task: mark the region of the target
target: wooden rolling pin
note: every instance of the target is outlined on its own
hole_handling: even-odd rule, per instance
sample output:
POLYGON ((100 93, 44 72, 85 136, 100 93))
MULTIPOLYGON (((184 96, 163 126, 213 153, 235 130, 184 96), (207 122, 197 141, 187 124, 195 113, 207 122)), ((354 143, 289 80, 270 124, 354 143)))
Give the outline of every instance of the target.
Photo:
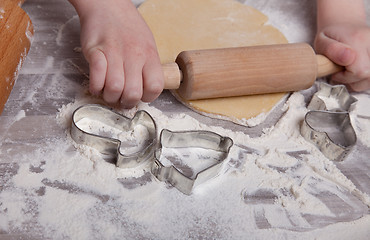
POLYGON ((0 0, 0 74, 0 115, 3 110, 5 104, 9 96, 18 75, 18 72, 22 64, 28 53, 31 43, 30 39, 33 34, 33 26, 29 17, 20 7, 24 0, 0 0))
POLYGON ((163 69, 165 77, 165 89, 177 89, 179 96, 186 100, 191 100, 224 97, 271 93, 296 91, 308 88, 313 85, 316 78, 332 74, 343 70, 343 67, 338 66, 322 55, 316 55, 314 51, 310 45, 305 43, 298 43, 296 44, 288 44, 248 47, 203 50, 187 51, 181 52, 178 56, 175 63, 164 64, 163 69))

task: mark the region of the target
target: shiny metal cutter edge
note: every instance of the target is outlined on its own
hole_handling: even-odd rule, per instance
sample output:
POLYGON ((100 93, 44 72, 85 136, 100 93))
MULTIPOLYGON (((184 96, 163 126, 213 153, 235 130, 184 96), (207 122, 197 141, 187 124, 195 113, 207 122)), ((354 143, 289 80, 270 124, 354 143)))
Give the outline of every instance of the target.
POLYGON ((350 116, 348 112, 340 112, 318 111, 309 111, 305 116, 305 118, 301 126, 301 133, 304 138, 308 141, 316 145, 325 156, 329 159, 335 161, 343 161, 351 151, 353 147, 357 142, 357 138, 354 130, 351 124, 350 116), (333 122, 333 121, 337 122, 336 126, 341 126, 341 130, 343 134, 344 138, 340 143, 332 140, 327 132, 320 131, 315 129, 314 125, 316 125, 329 120, 333 122))
POLYGON ((132 168, 142 164, 151 158, 154 153, 156 145, 156 124, 150 114, 145 111, 138 111, 132 119, 130 119, 108 108, 97 104, 87 104, 76 109, 73 113, 72 118, 71 137, 76 143, 89 146, 95 148, 100 152, 116 159, 116 167, 125 168, 132 168), (146 127, 149 133, 149 137, 147 140, 147 144, 144 149, 143 149, 138 152, 126 155, 120 151, 121 141, 117 139, 102 136, 87 132, 79 128, 76 123, 86 117, 87 117, 101 122, 115 128, 125 131, 132 129, 136 125, 140 124, 146 127))
POLYGON ((220 171, 223 165, 224 160, 227 159, 230 150, 233 145, 232 139, 228 137, 224 137, 216 133, 208 131, 181 131, 175 132, 163 129, 160 135, 160 142, 159 147, 155 152, 155 158, 152 164, 151 171, 152 173, 158 180, 167 182, 176 188, 181 192, 187 195, 190 195, 195 187, 216 176, 220 171), (222 155, 215 164, 197 173, 195 177, 193 178, 188 177, 183 174, 175 167, 173 165, 169 166, 165 166, 161 163, 160 158, 163 147, 176 148, 187 148, 196 147, 218 151, 222 153, 222 155))
POLYGON ((316 111, 320 110, 324 111, 345 112, 350 112, 351 109, 354 103, 358 100, 350 94, 347 89, 344 85, 337 85, 333 86, 323 82, 322 81, 319 85, 319 89, 313 96, 308 106, 306 107, 310 110, 314 110, 316 111), (320 97, 331 97, 337 99, 339 107, 335 109, 330 109, 326 106, 325 101, 320 97))
POLYGON ((308 141, 316 145, 327 158, 334 161, 343 161, 349 154, 357 141, 357 137, 354 129, 352 125, 349 112, 353 106, 357 99, 350 95, 348 91, 344 85, 338 85, 334 86, 324 83, 320 83, 319 87, 319 91, 316 92, 309 103, 308 107, 311 111, 307 112, 301 125, 301 135, 308 141), (337 121, 341 127, 342 132, 345 139, 343 140, 344 144, 339 143, 332 140, 327 132, 316 130, 313 123, 318 121, 324 123, 328 118, 337 121), (333 109, 328 109, 328 108, 323 100, 320 96, 325 97, 330 97, 338 99, 339 108, 333 109))

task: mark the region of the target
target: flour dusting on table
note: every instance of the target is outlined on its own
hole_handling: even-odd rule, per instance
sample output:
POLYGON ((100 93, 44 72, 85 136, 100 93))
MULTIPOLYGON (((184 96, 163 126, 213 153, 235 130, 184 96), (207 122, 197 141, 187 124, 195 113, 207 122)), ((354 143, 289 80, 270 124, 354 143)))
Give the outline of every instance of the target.
MULTIPOLYGON (((121 112, 128 117, 132 117, 137 109, 149 111, 157 123, 158 133, 165 128, 172 131, 195 130, 208 130, 233 139, 234 145, 221 173, 215 178, 197 187, 191 196, 186 196, 171 186, 158 181, 151 175, 148 163, 133 169, 121 169, 105 161, 103 156, 95 149, 74 144, 69 135, 70 121, 73 110, 86 103, 102 103, 101 101, 86 96, 60 108, 57 120, 66 133, 66 137, 53 139, 36 151, 30 152, 27 157, 30 161, 24 161, 12 165, 14 171, 3 173, 4 183, 0 192, 0 230, 15 232, 19 229, 26 229, 29 222, 35 221, 39 229, 32 230, 32 234, 57 239, 112 239, 117 238, 186 239, 204 236, 211 238, 228 238, 239 239, 254 235, 256 239, 271 238, 279 234, 290 239, 298 237, 302 239, 325 238, 329 236, 342 237, 348 229, 355 229, 360 239, 370 231, 366 227, 370 222, 370 218, 367 214, 370 203, 369 196, 358 188, 337 168, 336 164, 327 159, 311 144, 305 141, 299 132, 299 126, 307 110, 303 95, 295 92, 286 103, 286 113, 274 126, 264 129, 264 133, 259 137, 253 138, 242 132, 202 123, 185 113, 180 113, 167 116, 160 110, 150 105, 142 103, 136 109, 121 112), (328 196, 336 198, 336 202, 328 202, 328 196), (341 204, 341 212, 336 211, 336 204, 341 204), (339 219, 348 223, 334 224, 339 219)), ((352 115, 354 121, 359 122, 354 126, 370 126, 368 119, 358 118, 355 109, 352 115)), ((358 137, 360 141, 368 144, 370 133, 368 130, 358 137)), ((121 140, 132 138, 135 132, 121 137, 121 140)), ((367 94, 365 100, 359 101, 370 101, 367 94)), ((139 134, 146 134, 138 129, 139 134)))

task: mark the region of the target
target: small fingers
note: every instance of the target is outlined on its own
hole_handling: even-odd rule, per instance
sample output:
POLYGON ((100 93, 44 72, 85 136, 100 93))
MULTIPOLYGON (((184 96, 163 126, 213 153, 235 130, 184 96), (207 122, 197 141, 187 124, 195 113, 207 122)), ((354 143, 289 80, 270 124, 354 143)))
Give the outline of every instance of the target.
POLYGON ((370 89, 370 75, 363 77, 365 78, 360 78, 354 74, 350 72, 347 71, 345 72, 338 73, 332 76, 330 82, 333 84, 342 84, 346 85, 349 90, 357 92, 366 91, 364 90, 370 89))
POLYGON ((331 80, 334 84, 334 82, 338 84, 351 84, 356 82, 359 81, 358 77, 356 76, 352 73, 348 71, 343 71, 345 72, 340 72, 335 74, 331 76, 331 80))
MULTIPOLYGON (((148 50, 145 58, 141 60, 135 61, 127 61, 124 66, 125 72, 125 77, 126 81, 123 92, 121 98, 121 105, 126 108, 130 108, 136 106, 140 100, 144 102, 150 102, 154 100, 159 96, 163 89, 164 81, 163 73, 159 57, 156 51, 152 50, 148 50)), ((141 56, 139 53, 137 56, 141 56)))
POLYGON ((360 27, 337 25, 339 26, 333 26, 324 30, 316 36, 315 43, 316 52, 324 54, 331 60, 336 63, 345 67, 345 71, 331 75, 331 83, 338 84, 344 84, 352 91, 363 91, 369 89, 370 85, 370 52, 367 42, 369 32, 368 28, 360 27))
POLYGON ((366 86, 370 86, 370 66, 369 59, 365 56, 364 58, 364 55, 359 55, 356 61, 353 65, 346 67, 346 71, 342 72, 332 75, 331 80, 334 83, 344 84, 348 86, 352 91, 362 91, 366 90, 366 86))
POLYGON ((356 82, 348 85, 348 88, 352 91, 358 92, 365 91, 369 89, 370 89, 370 78, 366 79, 359 81, 356 82))
POLYGON ((116 103, 121 97, 124 86, 124 78, 123 65, 121 59, 114 54, 104 53, 98 48, 94 48, 88 52, 87 57, 89 64, 90 72, 90 76, 89 91, 94 95, 100 95, 103 91, 103 98, 106 102, 111 103, 116 103))
POLYGON ((137 58, 141 54, 135 54, 137 59, 130 57, 124 63, 124 59, 118 53, 107 51, 102 51, 96 47, 88 52, 87 57, 90 68, 90 83, 89 89, 92 94, 97 95, 102 94, 104 100, 108 103, 114 104, 118 102, 125 108, 131 108, 137 105, 140 100, 144 102, 150 102, 156 99, 163 90, 164 80, 161 64, 158 56, 156 52, 150 54, 144 59, 137 58))
POLYGON ((163 89, 163 75, 162 70, 160 64, 153 65, 147 64, 142 68, 143 69, 136 67, 140 65, 133 67, 125 66, 125 78, 127 79, 121 98, 121 105, 126 108, 131 108, 137 105, 140 100, 144 102, 150 102, 154 100, 159 96, 163 89))
POLYGON ((330 81, 331 84, 342 84, 346 85, 346 86, 350 91, 354 92, 358 92, 365 91, 369 89, 370 89, 370 79, 365 79, 363 80, 362 80, 350 83, 345 83, 333 80, 330 81))
POLYGON ((164 78, 162 68, 158 57, 150 61, 145 64, 143 68, 143 89, 144 93, 143 94, 142 101, 146 102, 150 102, 157 98, 161 93, 163 91, 164 83, 164 78))
POLYGON ((142 68, 141 66, 143 65, 132 62, 128 62, 125 66, 125 79, 128 79, 127 80, 124 87, 120 100, 121 105, 125 108, 131 108, 137 105, 141 98, 142 98, 143 92, 142 68))
POLYGON ((91 50, 89 54, 87 56, 87 61, 89 62, 90 72, 90 76, 89 91, 94 95, 100 95, 104 87, 106 75, 107 67, 107 60, 103 52, 96 48, 96 49, 91 50))
POLYGON ((119 100, 122 94, 122 92, 124 88, 125 82, 123 66, 123 63, 120 57, 115 55, 116 54, 111 54, 111 56, 108 56, 108 61, 106 78, 103 93, 103 98, 106 102, 111 103, 117 103, 119 100))
POLYGON ((337 64, 343 66, 347 66, 352 65, 356 58, 356 53, 351 47, 332 38, 321 32, 317 39, 316 44, 316 51, 319 53, 323 54, 329 58, 331 60, 337 64))

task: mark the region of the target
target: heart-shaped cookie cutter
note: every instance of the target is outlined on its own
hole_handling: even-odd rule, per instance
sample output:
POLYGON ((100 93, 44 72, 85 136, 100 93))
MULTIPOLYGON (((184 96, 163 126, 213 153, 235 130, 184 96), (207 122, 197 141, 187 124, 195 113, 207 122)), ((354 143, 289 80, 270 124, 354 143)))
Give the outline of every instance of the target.
POLYGON ((155 152, 155 159, 153 162, 151 169, 152 173, 158 180, 167 182, 186 195, 190 195, 194 187, 216 176, 221 170, 224 160, 226 159, 233 144, 232 138, 224 137, 216 133, 208 131, 181 131, 175 132, 165 129, 161 131, 160 138, 159 147, 155 152), (216 151, 221 153, 221 155, 215 163, 198 172, 194 177, 187 176, 174 166, 172 165, 166 166, 160 161, 163 147, 172 148, 201 148, 216 151))
POLYGON ((156 125, 150 114, 145 111, 138 111, 132 119, 130 119, 108 108, 95 104, 87 104, 76 109, 73 113, 72 118, 71 137, 76 143, 93 147, 103 154, 115 158, 116 166, 123 168, 129 168, 136 167, 152 157, 156 146, 156 125), (107 136, 103 136, 80 128, 78 122, 85 118, 100 122, 123 132, 132 131, 136 125, 141 125, 145 127, 148 133, 144 146, 136 152, 127 154, 121 150, 121 146, 122 142, 118 139, 107 136))
POLYGON ((349 112, 357 99, 350 95, 348 91, 344 85, 338 85, 334 86, 324 83, 320 83, 319 89, 312 98, 308 106, 311 111, 307 112, 301 126, 301 134, 306 140, 316 145, 327 158, 334 161, 343 161, 350 152, 356 143, 357 139, 355 131, 352 125, 349 112), (329 98, 336 103, 329 107, 327 103, 329 98))
POLYGON ((355 131, 352 126, 349 113, 345 112, 314 111, 310 111, 306 114, 304 122, 301 127, 301 132, 305 139, 315 144, 328 159, 336 161, 342 161, 350 152, 357 140, 355 131))

